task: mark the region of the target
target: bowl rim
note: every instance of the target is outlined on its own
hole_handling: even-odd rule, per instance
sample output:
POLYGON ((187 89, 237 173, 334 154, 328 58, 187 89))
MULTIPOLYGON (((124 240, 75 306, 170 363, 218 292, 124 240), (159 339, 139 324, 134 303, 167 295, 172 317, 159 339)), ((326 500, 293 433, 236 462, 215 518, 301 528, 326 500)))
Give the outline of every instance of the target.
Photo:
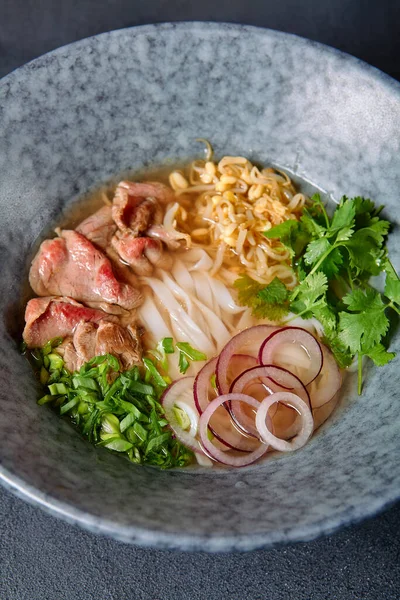
MULTIPOLYGON (((18 497, 71 524, 77 524, 94 533, 103 534, 121 541, 147 547, 215 552, 246 551, 269 547, 279 544, 312 540, 322 534, 326 535, 334 532, 341 527, 356 523, 364 519, 375 515, 396 502, 400 497, 400 489, 393 491, 389 490, 378 498, 370 496, 365 502, 348 506, 309 524, 255 534, 205 536, 198 534, 167 533, 132 525, 128 526, 119 525, 110 520, 90 514, 74 507, 71 503, 59 500, 32 486, 0 464, 0 484, 18 497)), ((346 63, 375 79, 400 99, 400 83, 389 75, 360 59, 338 49, 303 37, 296 34, 258 26, 226 22, 196 21, 175 21, 133 26, 105 32, 78 40, 59 47, 38 57, 15 69, 0 79, 0 90, 15 78, 23 77, 25 72, 35 68, 50 58, 61 56, 70 46, 84 48, 88 41, 127 34, 133 35, 165 32, 176 30, 208 31, 212 29, 223 34, 230 31, 281 39, 291 39, 296 43, 323 53, 338 56, 346 63)))

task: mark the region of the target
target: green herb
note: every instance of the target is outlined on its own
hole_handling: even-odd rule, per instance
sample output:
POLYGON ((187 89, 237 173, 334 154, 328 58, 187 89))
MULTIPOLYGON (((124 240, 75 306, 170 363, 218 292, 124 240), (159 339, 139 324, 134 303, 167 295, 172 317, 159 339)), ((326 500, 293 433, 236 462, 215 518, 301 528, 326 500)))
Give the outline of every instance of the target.
POLYGON ((179 351, 179 366, 180 372, 185 374, 190 365, 190 361, 202 361, 207 360, 207 356, 203 353, 193 348, 189 343, 185 342, 179 342, 175 345, 179 351))
POLYGON ((183 352, 180 352, 179 355, 179 359, 178 364, 180 373, 185 374, 190 366, 190 363, 186 356, 183 352))
POLYGON ((175 351, 173 342, 173 338, 167 337, 161 340, 158 344, 155 350, 148 351, 154 357, 157 362, 159 367, 166 373, 168 372, 168 363, 167 354, 173 354, 175 351))
POLYGON ((238 291, 238 300, 241 305, 251 306, 253 315, 261 319, 268 318, 273 321, 280 321, 289 313, 289 305, 287 301, 289 293, 285 286, 279 279, 275 278, 269 285, 265 286, 258 283, 246 275, 243 275, 234 282, 234 286, 238 291))
POLYGON ((389 328, 388 309, 400 314, 400 280, 388 258, 385 242, 390 226, 389 222, 379 217, 382 207, 376 208, 371 200, 360 197, 349 199, 344 196, 330 218, 320 197, 317 193, 311 199, 299 221, 289 220, 263 233, 268 239, 277 239, 290 253, 293 269, 299 283, 291 293, 276 278, 267 286, 262 286, 247 276, 242 276, 235 283, 240 304, 250 306, 255 316, 281 322, 290 311, 306 319, 315 317, 323 324, 325 335, 325 342, 329 345, 341 367, 348 366, 356 356, 359 362, 358 387, 360 394, 362 386, 362 356, 368 356, 380 367, 395 357, 394 353, 387 351, 384 344, 389 328), (368 284, 370 277, 378 275, 383 271, 387 274, 383 295, 368 284))
MULTIPOLYGON (((66 370, 61 356, 54 352, 53 341, 40 350, 26 351, 44 387, 45 394, 38 400, 38 404, 50 404, 62 415, 68 416, 82 434, 97 445, 125 455, 133 462, 165 468, 185 466, 193 460, 193 453, 175 439, 166 419, 159 398, 168 384, 150 359, 144 358, 144 367, 142 375, 137 367, 121 373, 119 362, 114 356, 110 355, 96 357, 84 365, 78 372, 70 373, 66 370)), ((171 346, 168 341, 164 346, 165 352, 170 352, 171 346)))

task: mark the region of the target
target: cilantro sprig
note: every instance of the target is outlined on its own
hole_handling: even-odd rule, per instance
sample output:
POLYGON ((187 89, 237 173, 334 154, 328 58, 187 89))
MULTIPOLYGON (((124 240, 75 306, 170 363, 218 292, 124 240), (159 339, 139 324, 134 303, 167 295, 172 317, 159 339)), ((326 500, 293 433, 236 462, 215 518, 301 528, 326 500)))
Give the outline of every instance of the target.
POLYGON ((264 233, 267 238, 278 240, 288 251, 299 283, 291 292, 276 278, 264 287, 246 276, 240 277, 235 283, 240 303, 251 307, 255 316, 283 322, 290 312, 306 319, 316 317, 324 327, 325 339, 341 367, 349 366, 354 358, 358 357, 358 392, 362 390, 362 357, 366 356, 372 359, 377 366, 382 366, 394 358, 395 354, 386 350, 385 341, 389 328, 388 311, 392 310, 400 315, 400 279, 388 258, 385 242, 391 223, 379 217, 382 207, 376 208, 371 200, 360 197, 350 199, 344 196, 330 218, 320 196, 316 193, 306 207, 300 220, 289 220, 272 228, 264 233), (370 278, 383 272, 387 275, 383 294, 372 288, 369 283, 370 278))

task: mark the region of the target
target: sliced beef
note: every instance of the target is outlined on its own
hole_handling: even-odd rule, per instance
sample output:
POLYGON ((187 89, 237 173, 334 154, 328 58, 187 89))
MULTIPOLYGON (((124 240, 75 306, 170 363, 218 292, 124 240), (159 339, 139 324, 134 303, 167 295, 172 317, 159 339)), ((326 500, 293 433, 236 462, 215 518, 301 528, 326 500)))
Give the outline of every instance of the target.
POLYGON ((111 263, 114 272, 117 278, 121 283, 125 283, 130 285, 136 287, 138 283, 137 279, 131 269, 121 261, 120 257, 111 245, 111 241, 113 236, 117 230, 117 226, 112 217, 112 211, 111 206, 105 206, 80 223, 76 229, 77 232, 82 234, 98 248, 104 251, 111 263))
POLYGON ((96 246, 101 249, 106 251, 111 244, 111 240, 117 229, 117 226, 114 221, 112 215, 112 210, 111 206, 105 206, 103 207, 80 223, 76 229, 77 232, 83 235, 96 246))
POLYGON ((92 358, 97 355, 96 350, 96 343, 97 325, 92 322, 81 322, 75 329, 72 342, 73 342, 73 346, 78 357, 79 367, 86 362, 87 362, 92 358))
POLYGON ((109 353, 118 358, 121 364, 122 370, 126 370, 131 368, 136 365, 141 364, 141 358, 142 352, 141 345, 137 331, 134 326, 130 325, 125 328, 118 324, 102 320, 98 325, 90 322, 81 322, 76 328, 72 338, 67 338, 56 350, 63 358, 66 367, 70 372, 79 370, 81 366, 95 356, 101 356, 109 353))
POLYGON ((124 328, 117 324, 103 321, 99 325, 97 330, 95 355, 101 355, 109 353, 115 356, 120 360, 123 370, 131 368, 135 365, 140 364, 142 351, 137 329, 130 325, 124 328))
POLYGON ((31 348, 44 346, 46 342, 56 337, 65 337, 72 334, 76 327, 81 322, 89 322, 97 323, 103 320, 108 320, 117 321, 117 318, 107 314, 100 310, 85 307, 72 299, 67 297, 46 297, 42 298, 34 298, 28 302, 25 313, 25 320, 26 322, 23 334, 23 338, 27 345, 31 348))
POLYGON ((112 216, 119 229, 123 232, 128 231, 137 236, 143 233, 154 223, 160 223, 162 219, 162 212, 160 204, 167 204, 175 199, 174 192, 168 187, 163 184, 156 182, 145 182, 139 183, 123 181, 118 184, 113 201, 112 212, 112 216))
POLYGON ((71 338, 67 336, 64 340, 62 344, 55 349, 55 352, 60 355, 63 359, 65 367, 68 371, 73 372, 79 370, 83 363, 78 356, 71 338))
POLYGON ((39 296, 58 295, 62 296, 66 295, 84 302, 98 302, 104 301, 111 304, 117 304, 126 309, 133 309, 141 303, 142 299, 141 293, 135 288, 116 279, 110 260, 88 240, 81 234, 71 230, 60 231, 60 237, 44 241, 32 263, 29 276, 31 287, 39 296))
POLYGON ((119 232, 113 237, 112 242, 115 249, 123 260, 128 263, 136 274, 142 276, 148 276, 152 274, 154 266, 167 268, 170 264, 171 258, 166 254, 164 254, 162 244, 159 240, 146 237, 136 237, 131 233, 123 233, 119 232))

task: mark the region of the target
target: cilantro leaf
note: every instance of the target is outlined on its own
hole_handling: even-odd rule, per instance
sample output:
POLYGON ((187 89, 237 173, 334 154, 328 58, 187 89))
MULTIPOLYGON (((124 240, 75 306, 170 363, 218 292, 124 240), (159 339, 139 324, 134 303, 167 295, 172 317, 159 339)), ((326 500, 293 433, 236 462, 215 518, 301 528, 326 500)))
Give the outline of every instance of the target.
MULTIPOLYGON (((327 276, 321 272, 317 272, 309 275, 296 287, 296 301, 291 302, 290 307, 293 312, 300 314, 305 318, 309 318, 312 316, 312 312, 317 308, 321 308, 326 306, 326 293, 328 286, 327 276)), ((292 293, 292 298, 295 296, 292 293)))
POLYGON ((349 200, 344 196, 341 200, 339 205, 334 212, 331 224, 329 228, 329 233, 330 235, 334 234, 338 232, 342 229, 348 230, 353 228, 354 222, 355 212, 356 212, 353 200, 349 200))
POLYGON ((351 227, 344 227, 338 231, 336 238, 336 242, 344 241, 349 240, 352 236, 355 230, 351 227))
POLYGON ((282 223, 271 228, 271 229, 264 232, 264 236, 270 239, 279 239, 281 243, 289 252, 291 256, 299 256, 311 238, 309 233, 305 227, 299 221, 293 220, 287 220, 282 223))
POLYGON ((375 207, 374 202, 373 202, 369 199, 362 197, 357 197, 353 198, 353 203, 355 210, 355 212, 356 216, 360 216, 360 215, 368 213, 372 213, 375 211, 375 207))
POLYGON ((383 246, 384 238, 388 230, 388 223, 385 221, 379 221, 371 224, 371 226, 360 229, 353 234, 352 238, 344 243, 349 253, 351 267, 355 270, 357 275, 363 272, 370 276, 379 274, 382 269, 382 260, 384 259, 386 252, 383 246))
POLYGON ((287 288, 278 278, 274 278, 268 286, 263 286, 246 275, 243 275, 234 282, 234 286, 238 291, 238 301, 240 305, 250 307, 254 316, 260 319, 267 319, 279 322, 288 314, 289 310, 287 299, 289 294, 287 288))
POLYGON ((335 332, 331 332, 327 333, 325 329, 325 335, 323 341, 330 349, 334 356, 340 368, 346 368, 350 366, 353 360, 353 355, 345 345, 341 341, 335 332))
POLYGON ((364 351, 364 354, 373 360, 374 364, 377 366, 383 366, 395 358, 396 353, 392 352, 388 352, 383 345, 379 343, 372 348, 368 350, 364 351))
POLYGON ((342 343, 347 347, 355 354, 359 352, 364 353, 364 349, 370 349, 380 342, 382 338, 387 332, 389 325, 388 319, 384 311, 386 306, 382 301, 381 295, 376 291, 368 288, 365 292, 360 289, 356 289, 342 299, 350 312, 339 312, 339 337, 342 343))
POLYGON ((281 321, 288 313, 288 306, 287 301, 289 293, 285 285, 276 277, 268 285, 264 287, 257 293, 257 298, 263 302, 254 307, 253 313, 260 318, 267 318, 273 321, 281 321))
POLYGON ((386 278, 384 292, 385 296, 395 303, 400 304, 400 280, 397 274, 389 260, 386 260, 385 264, 386 278))
POLYGON ((306 251, 304 255, 304 260, 307 265, 311 266, 317 262, 324 254, 329 252, 332 250, 332 246, 327 238, 322 237, 309 243, 306 251))
POLYGON ((324 226, 319 223, 311 213, 310 210, 304 209, 304 211, 300 221, 304 228, 309 234, 312 237, 319 237, 325 235, 327 230, 324 226))
POLYGON ((328 279, 334 279, 339 273, 343 264, 343 257, 341 249, 337 247, 333 249, 325 259, 321 263, 320 268, 322 272, 324 272, 328 279))
POLYGON ((276 277, 269 284, 261 289, 258 293, 258 297, 268 304, 275 304, 284 302, 288 297, 288 291, 285 285, 276 277))
POLYGON ((295 220, 290 219, 280 224, 276 225, 270 229, 264 232, 264 236, 270 239, 280 239, 290 235, 292 231, 297 229, 299 223, 295 220))

